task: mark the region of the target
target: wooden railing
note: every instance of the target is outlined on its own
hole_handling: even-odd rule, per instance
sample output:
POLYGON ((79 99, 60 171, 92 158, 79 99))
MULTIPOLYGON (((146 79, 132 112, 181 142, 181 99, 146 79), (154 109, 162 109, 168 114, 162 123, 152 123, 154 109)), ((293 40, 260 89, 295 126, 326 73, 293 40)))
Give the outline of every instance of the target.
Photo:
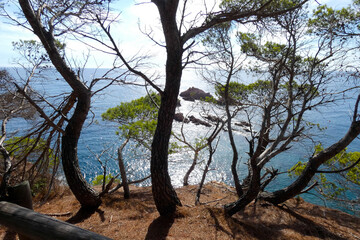
POLYGON ((9 202, 2 201, 0 204, 0 224, 7 227, 21 235, 34 240, 109 240, 111 239, 73 225, 36 212, 9 202))

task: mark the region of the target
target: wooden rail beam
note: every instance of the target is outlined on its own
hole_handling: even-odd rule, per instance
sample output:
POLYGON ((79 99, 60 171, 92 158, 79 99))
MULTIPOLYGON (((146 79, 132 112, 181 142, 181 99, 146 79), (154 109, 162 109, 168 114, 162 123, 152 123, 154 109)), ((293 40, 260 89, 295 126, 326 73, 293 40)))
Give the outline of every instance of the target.
POLYGON ((47 240, 51 239, 56 240, 91 240, 111 240, 111 239, 76 226, 30 210, 12 203, 2 201, 0 204, 0 224, 9 228, 14 231, 31 239, 36 240, 47 240))

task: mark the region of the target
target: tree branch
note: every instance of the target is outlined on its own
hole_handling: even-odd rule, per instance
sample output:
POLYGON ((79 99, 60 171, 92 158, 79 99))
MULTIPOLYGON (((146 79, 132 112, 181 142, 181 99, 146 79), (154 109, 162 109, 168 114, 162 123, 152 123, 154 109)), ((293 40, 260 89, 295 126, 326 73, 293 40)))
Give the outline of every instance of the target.
POLYGON ((30 96, 26 94, 23 90, 18 84, 14 83, 14 84, 19 92, 26 98, 31 105, 33 105, 41 116, 42 117, 47 121, 49 125, 56 129, 58 131, 62 133, 64 133, 64 130, 62 129, 51 120, 41 108, 41 107, 36 104, 31 98, 30 96))
MULTIPOLYGON (((263 9, 274 0, 270 0, 261 6, 257 9, 253 10, 242 11, 240 10, 236 10, 228 12, 221 12, 214 15, 210 20, 206 19, 202 26, 191 29, 181 36, 183 44, 190 39, 203 32, 219 24, 235 20, 244 19, 248 19, 251 17, 256 17, 257 19, 275 16, 283 14, 296 9, 300 7, 305 4, 308 0, 303 1, 294 7, 282 10, 268 12, 263 9)), ((242 22, 246 24, 246 21, 242 22)))
POLYGON ((359 163, 360 163, 360 156, 359 159, 355 162, 349 166, 343 169, 330 171, 321 170, 317 170, 316 173, 339 173, 349 170, 354 167, 359 163))

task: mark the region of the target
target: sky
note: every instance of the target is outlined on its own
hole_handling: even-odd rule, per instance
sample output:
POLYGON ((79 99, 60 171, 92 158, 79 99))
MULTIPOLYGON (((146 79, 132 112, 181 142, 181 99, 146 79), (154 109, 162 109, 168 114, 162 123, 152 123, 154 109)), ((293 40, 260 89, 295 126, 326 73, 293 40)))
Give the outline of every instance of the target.
MULTIPOLYGON (((159 63, 159 67, 165 62, 164 55, 164 49, 157 46, 144 35, 139 29, 139 25, 142 30, 151 30, 155 39, 162 41, 161 27, 159 23, 159 19, 157 10, 154 4, 149 1, 133 0, 122 0, 113 2, 113 8, 119 9, 113 12, 121 12, 120 18, 120 22, 111 29, 121 49, 126 57, 130 58, 135 53, 146 53, 156 58, 155 62, 159 63)), ((8 24, 5 18, 0 18, 0 67, 16 66, 16 62, 19 57, 12 47, 12 42, 23 40, 35 40, 36 38, 31 32, 23 28, 8 24)), ((89 53, 88 47, 76 41, 67 41, 67 56, 81 62, 84 56, 89 53)), ((112 66, 113 58, 95 51, 91 50, 87 67, 102 67, 106 68, 112 66)), ((351 0, 318 0, 317 2, 313 0, 310 7, 320 4, 326 4, 335 8, 346 6, 351 3, 351 0)), ((197 0, 190 0, 189 14, 195 14, 202 5, 203 1, 197 0)))

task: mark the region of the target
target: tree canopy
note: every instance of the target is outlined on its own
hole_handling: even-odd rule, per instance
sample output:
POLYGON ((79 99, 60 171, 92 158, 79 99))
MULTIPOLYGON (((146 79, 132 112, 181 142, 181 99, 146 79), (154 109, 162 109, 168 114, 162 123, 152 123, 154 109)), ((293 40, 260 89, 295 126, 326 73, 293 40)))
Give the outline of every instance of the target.
MULTIPOLYGON (((338 10, 321 5, 310 17, 305 5, 310 0, 228 0, 216 1, 212 8, 204 2, 202 10, 195 14, 190 14, 190 2, 186 0, 155 0, 151 1, 157 8, 160 20, 160 27, 162 31, 161 42, 152 37, 151 30, 144 33, 158 46, 166 49, 164 66, 161 74, 148 74, 148 56, 134 53, 133 57, 126 57, 119 41, 115 38, 113 25, 117 19, 111 7, 114 1, 63 1, 20 0, 12 2, 21 10, 19 19, 4 10, 4 15, 13 22, 32 32, 41 41, 22 41, 13 44, 15 48, 22 51, 25 58, 37 67, 45 63, 53 66, 72 91, 61 104, 51 107, 54 112, 50 115, 39 106, 31 95, 27 94, 24 87, 15 87, 44 119, 44 127, 47 131, 45 152, 49 151, 52 142, 61 156, 64 173, 70 188, 83 207, 99 207, 102 195, 90 187, 79 169, 78 152, 78 142, 86 120, 89 116, 93 96, 103 89, 115 83, 130 83, 150 87, 157 92, 110 109, 102 115, 103 119, 116 122, 120 125, 118 135, 133 140, 151 151, 150 165, 153 197, 160 215, 172 215, 181 203, 172 184, 168 166, 173 124, 184 70, 190 66, 198 69, 206 80, 213 85, 219 101, 214 103, 222 103, 225 117, 216 123, 215 129, 206 140, 197 141, 195 152, 206 147, 210 150, 206 173, 216 148, 212 143, 221 129, 226 123, 232 151, 232 161, 231 170, 239 200, 225 206, 225 214, 232 215, 240 211, 252 201, 260 198, 275 204, 283 202, 300 193, 306 188, 322 166, 343 167, 353 163, 357 155, 343 152, 345 148, 359 136, 360 130, 359 108, 360 96, 355 102, 348 131, 341 139, 323 148, 319 147, 303 166, 294 182, 276 192, 267 192, 266 187, 278 174, 278 169, 267 168, 275 157, 288 151, 294 145, 306 138, 311 128, 306 119, 307 113, 336 100, 339 95, 328 87, 349 55, 358 50, 359 24, 359 1, 354 1, 352 6, 338 10), (84 79, 78 66, 68 59, 66 42, 69 37, 94 50, 103 52, 113 59, 113 68, 100 78, 84 79), (236 117, 241 118, 246 123, 248 134, 244 136, 248 144, 246 164, 247 174, 238 175, 239 148, 233 133, 236 117), (241 75, 245 70, 254 75, 256 80, 242 79, 241 75), (116 71, 117 76, 109 76, 116 71)), ((344 178, 357 184, 355 164, 344 178)), ((359 75, 358 67, 356 62, 351 65, 352 71, 348 76, 357 80, 359 75)), ((8 101, 0 99, 0 103, 6 105, 8 101)), ((348 89, 340 88, 341 93, 346 93, 348 89)), ((42 137, 38 136, 35 141, 41 141, 42 137)), ((1 87, 8 87, 0 81, 1 87)), ((326 180, 320 175, 325 186, 326 180)))

